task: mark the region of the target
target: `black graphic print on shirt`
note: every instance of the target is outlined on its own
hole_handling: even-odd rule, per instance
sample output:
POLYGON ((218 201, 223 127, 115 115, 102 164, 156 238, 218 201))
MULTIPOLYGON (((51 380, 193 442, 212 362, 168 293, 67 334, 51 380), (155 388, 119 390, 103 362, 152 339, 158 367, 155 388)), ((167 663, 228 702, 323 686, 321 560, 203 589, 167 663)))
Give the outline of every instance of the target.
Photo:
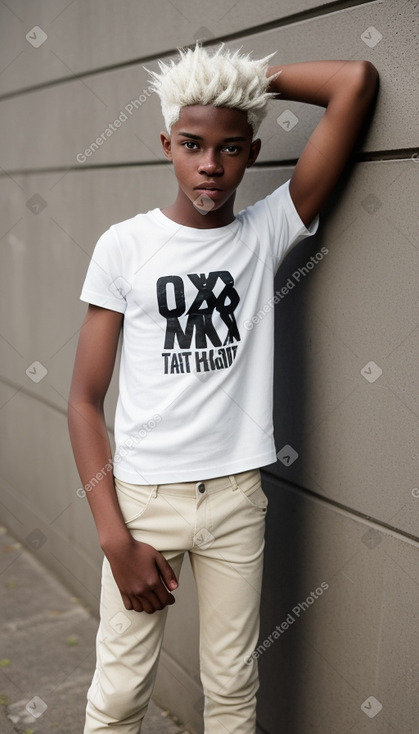
POLYGON ((207 275, 193 273, 186 276, 196 289, 191 303, 187 302, 183 277, 176 275, 171 275, 158 278, 156 286, 159 312, 166 320, 166 327, 163 357, 164 374, 176 374, 193 372, 202 373, 230 367, 236 356, 237 344, 241 339, 234 313, 241 298, 234 287, 234 279, 228 270, 211 272, 207 275), (217 312, 219 318, 213 319, 217 312), (213 321, 217 321, 217 329, 213 321))

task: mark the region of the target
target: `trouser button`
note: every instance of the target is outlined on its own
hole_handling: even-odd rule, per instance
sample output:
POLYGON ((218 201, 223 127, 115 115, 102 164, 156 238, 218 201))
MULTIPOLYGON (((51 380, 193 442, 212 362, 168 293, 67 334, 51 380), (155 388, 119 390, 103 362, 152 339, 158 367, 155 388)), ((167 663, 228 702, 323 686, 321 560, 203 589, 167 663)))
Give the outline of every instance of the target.
POLYGON ((204 493, 205 491, 205 484, 203 482, 199 482, 198 484, 197 482, 197 488, 200 493, 204 493))

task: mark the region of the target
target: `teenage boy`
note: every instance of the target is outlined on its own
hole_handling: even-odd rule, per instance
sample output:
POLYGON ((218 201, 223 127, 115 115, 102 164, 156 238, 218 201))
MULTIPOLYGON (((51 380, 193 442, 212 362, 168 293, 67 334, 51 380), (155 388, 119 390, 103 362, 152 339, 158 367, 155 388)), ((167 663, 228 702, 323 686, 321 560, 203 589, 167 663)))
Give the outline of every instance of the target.
POLYGON ((69 427, 76 461, 94 518, 104 556, 96 670, 88 695, 85 734, 103 734, 113 728, 122 734, 138 734, 153 688, 167 609, 173 603, 184 552, 188 552, 196 581, 200 614, 200 666, 205 698, 205 734, 254 734, 258 663, 249 657, 257 644, 265 517, 267 500, 261 488, 259 468, 276 460, 272 421, 273 313, 269 313, 252 331, 242 326, 272 298, 274 275, 289 248, 317 230, 318 214, 345 166, 377 88, 376 68, 366 61, 320 61, 267 68, 270 57, 256 61, 222 46, 212 55, 198 45, 194 50, 181 51, 178 61, 160 65, 160 73, 150 72, 161 102, 167 130, 160 135, 165 157, 172 162, 179 189, 174 203, 112 226, 98 241, 80 298, 90 304, 80 335, 69 401, 69 427), (262 143, 255 136, 271 96, 324 106, 325 113, 304 148, 290 180, 261 201, 234 215, 234 196, 246 169, 254 164, 262 143), (116 451, 112 460, 103 407, 114 365, 121 328, 123 332, 119 397, 115 420, 116 451))

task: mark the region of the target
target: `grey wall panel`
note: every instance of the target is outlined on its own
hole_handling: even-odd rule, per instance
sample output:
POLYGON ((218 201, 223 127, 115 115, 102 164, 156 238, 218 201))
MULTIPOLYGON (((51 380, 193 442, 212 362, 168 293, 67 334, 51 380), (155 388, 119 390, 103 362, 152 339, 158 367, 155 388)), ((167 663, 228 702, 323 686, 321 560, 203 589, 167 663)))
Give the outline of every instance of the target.
POLYGON ((9 0, 0 7, 0 22, 3 30, 0 57, 0 94, 102 68, 125 63, 159 53, 166 53, 176 47, 193 44, 197 38, 204 40, 221 37, 265 23, 283 21, 286 17, 328 4, 325 0, 283 0, 279 4, 269 0, 263 0, 256 5, 250 0, 241 0, 239 5, 235 0, 216 0, 209 4, 202 4, 189 0, 178 0, 171 2, 156 0, 152 3, 124 0, 123 5, 115 0, 96 0, 86 3, 38 0, 30 3, 9 0))
POLYGON ((419 714, 415 691, 418 679, 416 617, 415 607, 418 601, 418 543, 407 543, 388 531, 292 490, 285 485, 267 480, 264 485, 269 499, 260 645, 256 654, 261 674, 259 721, 263 731, 312 732, 414 732, 419 714))
POLYGON ((87 501, 77 494, 80 483, 69 448, 66 416, 41 400, 37 400, 23 391, 0 383, 1 419, 2 425, 1 448, 0 495, 2 522, 68 585, 93 611, 97 612, 100 580, 99 569, 101 555, 87 501))
POLYGON ((417 167, 411 160, 405 162, 369 163, 356 167, 342 201, 342 206, 337 205, 330 220, 326 217, 319 238, 303 244, 288 256, 277 278, 277 292, 288 283, 290 292, 277 304, 277 377, 275 407, 278 449, 290 444, 300 456, 290 465, 279 462, 271 470, 286 479, 417 536, 417 525, 411 515, 414 504, 411 492, 417 483, 418 398, 418 379, 413 366, 417 358, 419 317, 417 293, 419 262, 415 224, 407 215, 407 209, 415 207, 417 167), (327 254, 318 262, 317 256, 326 245, 327 254), (342 207, 345 211, 342 222, 338 219, 342 207))
MULTIPOLYGON (((9 171, 32 168, 81 166, 123 162, 163 161, 158 132, 164 128, 157 96, 148 92, 147 75, 140 64, 130 67, 91 76, 19 96, 2 102, 3 134, 0 144, 0 160, 2 167, 9 171)), ((300 61, 322 58, 366 58, 377 64, 381 77, 381 88, 376 112, 364 148, 372 151, 416 147, 415 124, 418 110, 415 70, 415 43, 409 30, 416 16, 415 4, 408 2, 399 15, 392 4, 361 6, 264 33, 230 44, 259 55, 278 48, 277 63, 300 61), (366 29, 377 26, 380 30, 381 40, 371 49, 360 37, 366 29), (398 57, 394 55, 394 33, 404 47, 404 54, 398 57), (303 35, 306 43, 302 46, 300 40, 303 35), (324 37, 329 40, 325 48, 324 37)), ((297 158, 321 114, 320 110, 295 103, 273 102, 272 107, 260 130, 263 143, 260 161, 297 158), (289 108, 299 120, 292 129, 285 131, 277 120, 289 108)))
MULTIPOLYGON (((0 286, 8 307, 2 310, 0 318, 0 337, 2 341, 2 376, 15 384, 65 411, 79 330, 88 306, 79 300, 80 292, 95 244, 100 235, 112 224, 153 208, 160 202, 165 205, 170 203, 175 194, 174 178, 165 168, 155 169, 116 169, 104 175, 102 171, 92 171, 22 176, 0 179, 1 199, 3 203, 1 220, 2 264, 0 275, 0 286), (25 372, 36 361, 48 371, 41 380, 34 382, 41 373, 25 372)), ((116 378, 110 391, 114 403, 116 378)))
MULTIPOLYGON (((416 120, 418 112, 417 89, 417 71, 418 45, 415 25, 417 21, 419 5, 415 1, 401 4, 394 2, 373 3, 347 9, 321 17, 307 20, 284 29, 277 29, 245 39, 243 50, 254 50, 256 56, 265 53, 266 49, 279 49, 273 63, 294 63, 316 59, 367 59, 377 66, 380 74, 380 84, 378 101, 374 114, 374 124, 370 126, 364 142, 364 149, 373 151, 418 146, 416 120), (412 95, 411 109, 406 108, 406 100, 412 95), (401 114, 403 118, 403 131, 400 127, 401 114)), ((261 128, 261 135, 264 142, 261 160, 274 160, 298 157, 308 133, 318 121, 317 110, 296 103, 278 102, 278 114, 270 114, 261 128), (286 131, 277 120, 289 108, 299 120, 293 127, 286 131)))

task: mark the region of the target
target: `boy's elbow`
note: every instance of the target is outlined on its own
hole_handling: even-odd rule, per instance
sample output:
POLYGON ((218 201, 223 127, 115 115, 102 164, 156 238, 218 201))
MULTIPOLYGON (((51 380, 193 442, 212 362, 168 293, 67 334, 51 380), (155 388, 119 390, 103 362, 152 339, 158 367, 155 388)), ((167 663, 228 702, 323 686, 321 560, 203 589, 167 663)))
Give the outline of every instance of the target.
POLYGON ((70 394, 68 402, 68 406, 67 415, 77 419, 85 420, 86 415, 91 415, 93 412, 102 415, 104 410, 104 395, 91 392, 84 392, 70 394))
POLYGON ((356 62, 356 70, 355 74, 356 80, 356 85, 359 93, 364 94, 373 95, 377 88, 379 77, 378 71, 374 65, 368 60, 361 60, 356 62))

